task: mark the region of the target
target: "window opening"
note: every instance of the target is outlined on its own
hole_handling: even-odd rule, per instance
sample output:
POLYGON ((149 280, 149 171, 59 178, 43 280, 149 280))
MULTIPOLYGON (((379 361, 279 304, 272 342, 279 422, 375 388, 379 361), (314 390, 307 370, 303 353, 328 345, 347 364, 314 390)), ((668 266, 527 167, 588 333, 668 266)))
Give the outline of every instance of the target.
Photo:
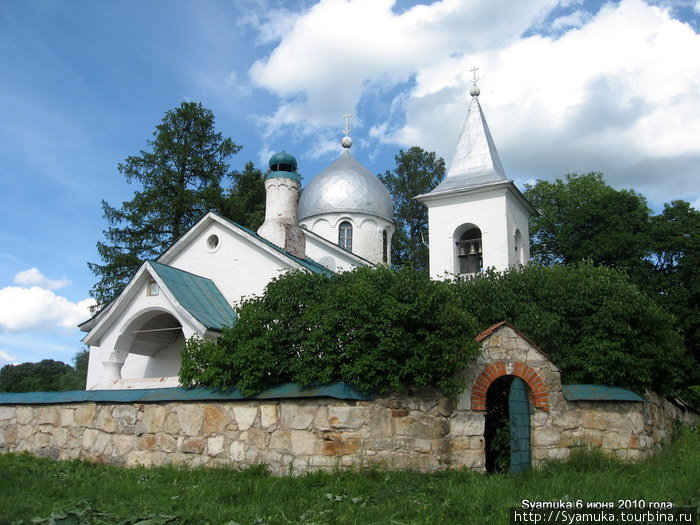
POLYGON ((383 233, 382 237, 383 241, 383 261, 384 263, 388 263, 388 235, 386 230, 384 230, 383 233))
POLYGON ((339 229, 339 238, 338 243, 340 247, 352 252, 352 242, 353 230, 352 226, 349 222, 345 221, 340 224, 339 229))
POLYGON ((208 250, 213 252, 214 251, 218 248, 219 244, 219 239, 217 235, 213 234, 208 237, 206 242, 208 250))

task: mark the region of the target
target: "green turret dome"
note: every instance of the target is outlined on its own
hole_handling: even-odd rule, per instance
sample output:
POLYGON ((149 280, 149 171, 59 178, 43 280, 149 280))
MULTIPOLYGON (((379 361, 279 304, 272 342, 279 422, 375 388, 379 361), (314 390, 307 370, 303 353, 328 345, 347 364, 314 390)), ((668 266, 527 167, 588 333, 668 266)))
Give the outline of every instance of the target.
POLYGON ((267 179, 279 177, 290 178, 299 181, 301 180, 301 176, 296 172, 297 168, 297 162, 294 156, 284 150, 275 154, 270 158, 269 163, 270 171, 267 176, 267 179))
POLYGON ((269 161, 269 166, 271 170, 276 171, 296 171, 298 165, 296 160, 294 156, 284 150, 277 153, 272 156, 269 161))

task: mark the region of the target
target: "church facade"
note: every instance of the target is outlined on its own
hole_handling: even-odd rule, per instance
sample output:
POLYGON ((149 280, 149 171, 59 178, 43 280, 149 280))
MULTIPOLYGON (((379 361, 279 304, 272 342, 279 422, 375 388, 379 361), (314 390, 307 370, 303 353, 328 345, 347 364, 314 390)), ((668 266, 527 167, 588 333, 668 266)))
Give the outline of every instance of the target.
MULTIPOLYGON (((285 151, 272 155, 266 180, 266 208, 265 221, 256 233, 211 212, 202 218, 155 261, 145 262, 119 296, 79 327, 87 333, 83 341, 91 348, 86 389, 131 389, 177 387, 181 345, 191 337, 216 338, 223 328, 236 322, 235 307, 246 297, 261 294, 269 281, 289 270, 329 274, 359 267, 391 264, 391 242, 395 229, 391 196, 383 183, 349 154, 352 144, 347 126, 340 157, 310 181, 302 194, 296 159, 285 151)), ((415 197, 429 208, 430 274, 433 279, 466 278, 486 268, 502 269, 527 263, 529 256, 528 218, 537 212, 506 177, 478 99, 478 87, 471 88, 472 101, 446 178, 431 192, 415 197)))

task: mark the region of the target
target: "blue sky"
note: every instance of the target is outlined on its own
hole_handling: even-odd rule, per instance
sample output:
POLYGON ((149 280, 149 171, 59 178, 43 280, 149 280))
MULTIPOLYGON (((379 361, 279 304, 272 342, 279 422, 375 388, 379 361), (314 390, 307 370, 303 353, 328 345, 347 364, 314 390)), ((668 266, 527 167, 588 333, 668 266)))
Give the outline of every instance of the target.
POLYGON ((656 210, 674 198, 700 202, 700 0, 595 2, 571 0, 452 0, 413 2, 399 0, 237 1, 49 1, 12 0, 0 3, 0 353, 0 365, 49 358, 67 361, 82 347, 75 324, 84 318, 93 279, 86 262, 98 262, 95 245, 105 227, 100 204, 102 198, 114 205, 129 199, 134 190, 117 171, 117 164, 142 149, 165 112, 186 100, 199 101, 215 113, 219 130, 243 146, 233 165, 240 168, 249 159, 262 167, 271 153, 283 148, 295 154, 306 183, 338 155, 345 111, 353 113, 353 155, 374 173, 392 168, 395 153, 414 144, 439 153, 449 162, 467 107, 472 66, 480 67, 481 101, 507 174, 519 184, 539 178, 552 179, 569 172, 603 171, 610 185, 641 191, 656 210))

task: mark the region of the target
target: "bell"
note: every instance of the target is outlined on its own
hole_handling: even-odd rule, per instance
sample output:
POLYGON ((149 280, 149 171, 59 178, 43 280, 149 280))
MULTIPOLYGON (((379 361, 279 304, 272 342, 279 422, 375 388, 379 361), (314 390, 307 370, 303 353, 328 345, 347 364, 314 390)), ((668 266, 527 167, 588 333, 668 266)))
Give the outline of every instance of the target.
POLYGON ((470 243, 470 248, 469 255, 474 255, 477 253, 475 245, 475 243, 470 243))
POLYGON ((477 251, 480 255, 482 252, 482 247, 481 243, 477 243, 477 251))
POLYGON ((467 257, 468 255, 466 243, 459 243, 458 245, 459 249, 458 253, 458 257, 463 258, 467 257))

